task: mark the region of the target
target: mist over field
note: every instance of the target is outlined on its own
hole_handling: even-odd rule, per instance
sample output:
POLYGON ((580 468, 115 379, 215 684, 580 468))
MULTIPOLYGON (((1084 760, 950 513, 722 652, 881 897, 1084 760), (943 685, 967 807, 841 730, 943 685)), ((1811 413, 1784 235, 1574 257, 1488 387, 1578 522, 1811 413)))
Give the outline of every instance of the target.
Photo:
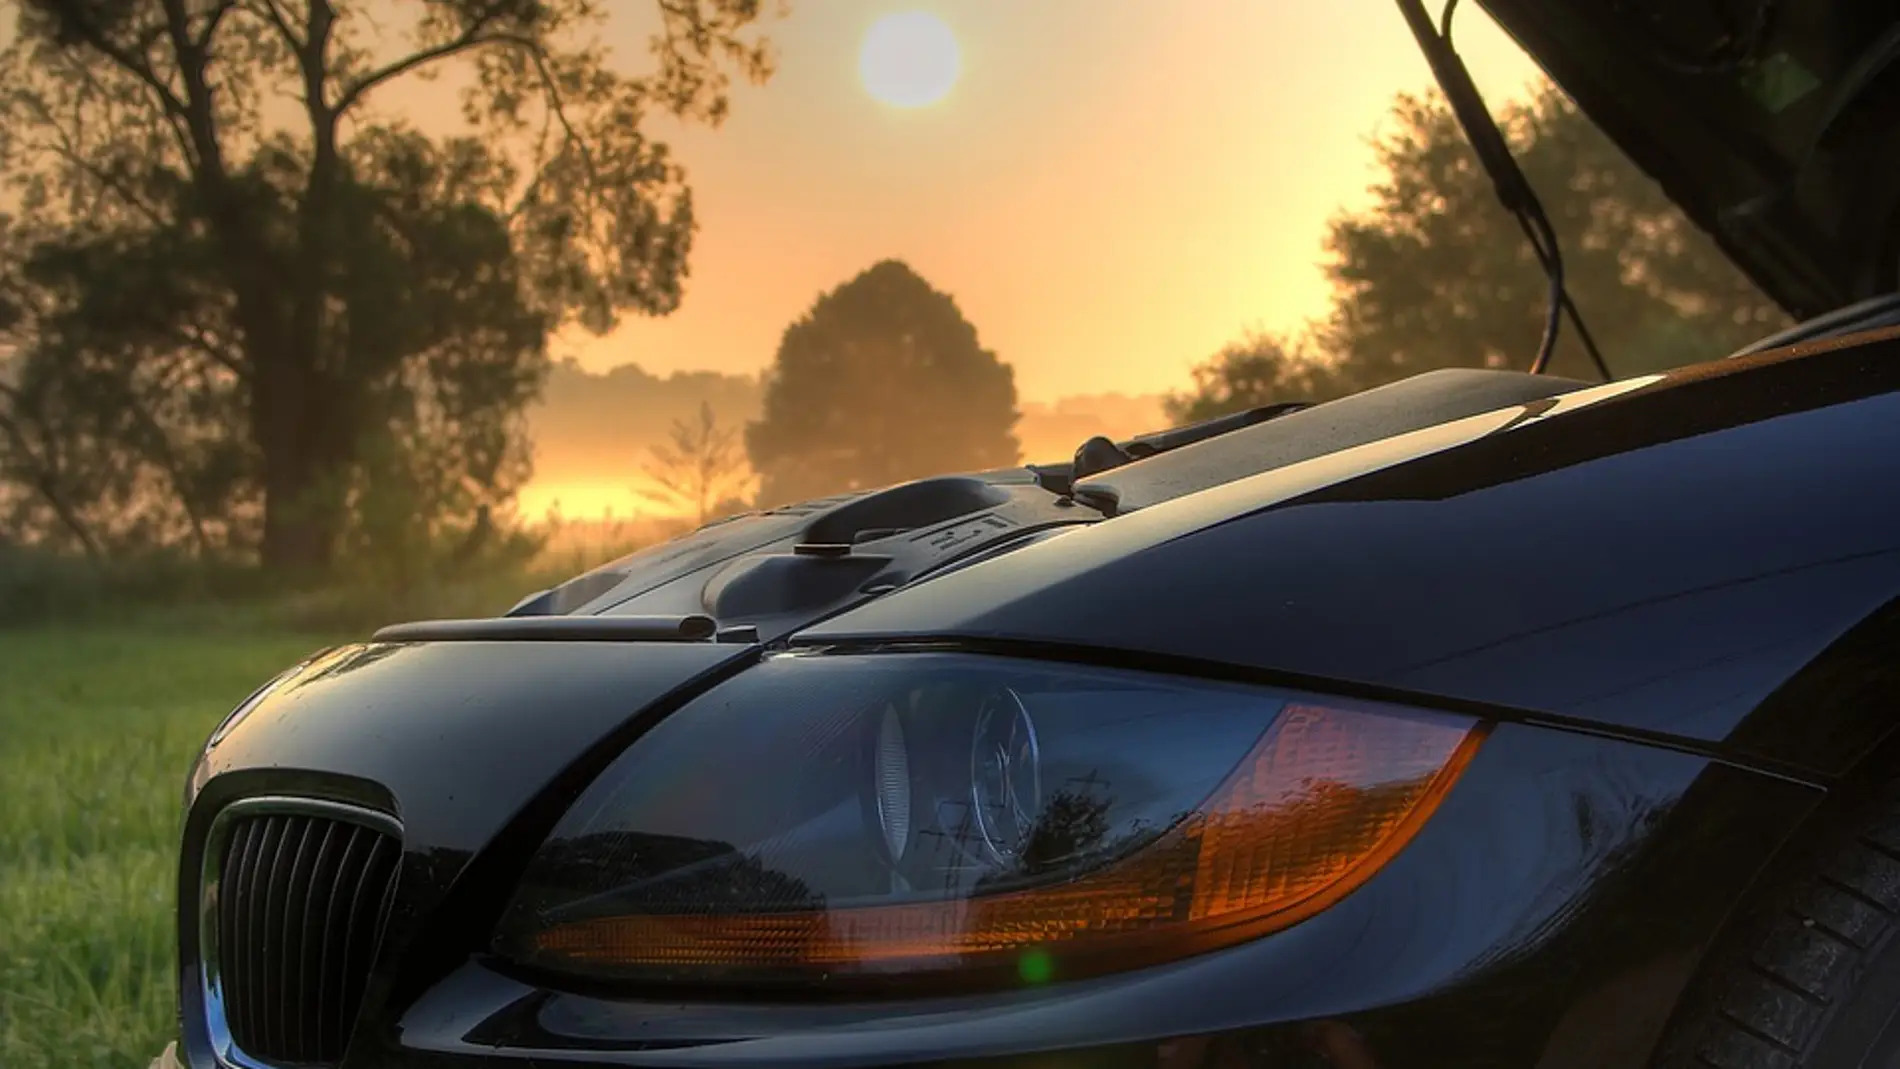
MULTIPOLYGON (((541 400, 526 412, 535 462, 534 475, 519 497, 522 516, 536 519, 555 507, 570 519, 669 513, 668 505, 640 495, 652 482, 644 471, 654 446, 664 443, 674 422, 694 419, 703 401, 722 425, 736 429, 760 417, 765 390, 758 376, 689 370, 656 376, 633 361, 593 372, 569 358, 554 365, 541 400)), ((1098 434, 1120 439, 1167 425, 1160 394, 1103 393, 1068 396, 1047 402, 1020 401, 1017 433, 1024 462, 1066 460, 1085 439, 1098 434)))

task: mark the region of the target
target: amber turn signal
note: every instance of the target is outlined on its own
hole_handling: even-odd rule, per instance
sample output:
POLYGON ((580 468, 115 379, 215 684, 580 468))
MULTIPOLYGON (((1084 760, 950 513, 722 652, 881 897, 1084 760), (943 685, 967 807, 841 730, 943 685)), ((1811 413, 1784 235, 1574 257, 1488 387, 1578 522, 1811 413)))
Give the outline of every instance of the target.
POLYGON ((1485 729, 1470 719, 1289 704, 1205 803, 1146 845, 1066 882, 955 899, 769 912, 615 915, 561 923, 535 935, 539 961, 668 971, 861 973, 882 975, 1007 967, 1030 979, 1077 976, 1140 966, 1227 947, 1288 927, 1335 904, 1361 885, 1405 846, 1450 790, 1481 744, 1485 729))

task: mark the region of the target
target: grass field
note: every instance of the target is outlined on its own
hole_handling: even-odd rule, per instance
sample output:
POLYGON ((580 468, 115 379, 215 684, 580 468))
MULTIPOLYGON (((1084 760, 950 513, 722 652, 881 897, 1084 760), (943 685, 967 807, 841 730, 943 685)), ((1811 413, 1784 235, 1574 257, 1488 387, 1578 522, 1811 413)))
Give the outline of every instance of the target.
POLYGON ((317 635, 139 625, 0 631, 0 1065, 8 1069, 142 1069, 176 1032, 173 985, 174 846, 185 774, 197 748, 225 712, 278 670, 331 640, 317 635))

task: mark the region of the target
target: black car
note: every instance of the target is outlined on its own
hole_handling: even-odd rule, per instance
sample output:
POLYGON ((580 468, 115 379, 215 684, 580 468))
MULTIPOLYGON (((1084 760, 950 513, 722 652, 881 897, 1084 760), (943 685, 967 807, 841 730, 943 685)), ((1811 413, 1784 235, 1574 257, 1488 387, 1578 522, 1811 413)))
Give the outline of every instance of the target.
MULTIPOLYGON (((240 706, 212 736, 190 777, 179 886, 181 1061, 193 1068, 607 1066, 689 1069, 928 1065, 1115 1069, 1900 1066, 1900 329, 1900 65, 1900 9, 1886 3, 1480 1, 1803 327, 1745 353, 1664 375, 1594 384, 1503 370, 1440 371, 1320 406, 1267 409, 1119 443, 1091 441, 1069 463, 942 478, 738 517, 597 569, 491 619, 402 625, 297 665, 240 706)), ((1400 2, 1477 137, 1485 136, 1447 42, 1413 0, 1400 2)))

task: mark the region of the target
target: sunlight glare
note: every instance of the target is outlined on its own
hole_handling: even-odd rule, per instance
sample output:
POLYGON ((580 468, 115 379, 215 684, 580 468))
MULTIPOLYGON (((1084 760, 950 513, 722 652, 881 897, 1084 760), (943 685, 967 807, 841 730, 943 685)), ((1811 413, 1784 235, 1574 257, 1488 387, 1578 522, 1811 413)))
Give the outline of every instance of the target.
POLYGON ((859 56, 859 73, 865 89, 879 101, 897 108, 918 108, 934 104, 946 97, 959 77, 961 61, 960 48, 952 31, 940 18, 927 12, 911 11, 882 16, 871 26, 864 39, 859 56))

